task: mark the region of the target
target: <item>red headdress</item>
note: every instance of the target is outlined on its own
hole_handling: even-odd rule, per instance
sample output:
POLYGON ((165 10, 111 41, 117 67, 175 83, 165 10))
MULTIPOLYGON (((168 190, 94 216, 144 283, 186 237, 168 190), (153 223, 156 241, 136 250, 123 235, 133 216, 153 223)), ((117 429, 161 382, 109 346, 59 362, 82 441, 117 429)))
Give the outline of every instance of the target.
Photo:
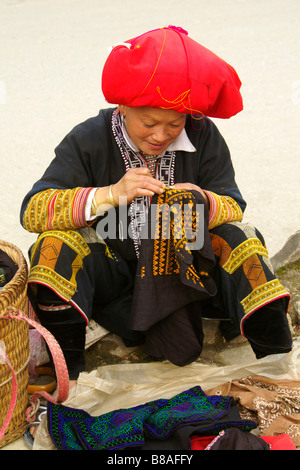
POLYGON ((126 105, 132 107, 139 107, 143 106, 156 108, 171 109, 181 113, 221 118, 229 118, 244 109, 240 92, 241 82, 235 70, 231 66, 216 55, 189 37, 187 32, 180 28, 170 26, 166 28, 153 30, 115 46, 110 53, 103 68, 102 81, 102 90, 105 98, 109 103, 126 105))

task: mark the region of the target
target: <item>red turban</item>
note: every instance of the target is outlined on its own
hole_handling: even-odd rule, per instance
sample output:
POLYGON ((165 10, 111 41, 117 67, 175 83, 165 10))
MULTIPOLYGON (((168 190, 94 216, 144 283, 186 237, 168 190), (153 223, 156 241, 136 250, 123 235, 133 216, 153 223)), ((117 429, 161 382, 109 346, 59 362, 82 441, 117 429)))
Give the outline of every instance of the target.
POLYGON ((115 46, 110 53, 103 68, 102 81, 102 90, 105 98, 109 103, 126 105, 132 107, 139 107, 143 106, 156 108, 171 109, 181 113, 199 114, 219 118, 229 118, 244 109, 240 92, 241 82, 235 70, 231 66, 216 55, 189 37, 187 32, 180 28, 170 26, 165 28, 154 30, 115 46))

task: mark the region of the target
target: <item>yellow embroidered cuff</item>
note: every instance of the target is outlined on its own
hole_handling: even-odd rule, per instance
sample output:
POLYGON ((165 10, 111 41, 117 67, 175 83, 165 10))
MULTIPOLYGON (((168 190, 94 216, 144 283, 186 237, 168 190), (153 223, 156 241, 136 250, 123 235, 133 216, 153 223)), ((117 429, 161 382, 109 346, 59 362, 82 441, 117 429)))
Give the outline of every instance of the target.
POLYGON ((50 230, 60 230, 75 229, 89 225, 85 219, 85 207, 87 198, 92 188, 84 188, 78 187, 78 188, 62 190, 50 189, 35 194, 30 200, 24 213, 23 220, 23 227, 30 232, 41 233, 50 230))
POLYGON ((233 221, 241 221, 243 217, 243 213, 240 207, 236 201, 232 198, 228 196, 220 196, 210 191, 204 191, 207 196, 208 196, 210 204, 209 221, 209 230, 217 227, 225 223, 233 221))

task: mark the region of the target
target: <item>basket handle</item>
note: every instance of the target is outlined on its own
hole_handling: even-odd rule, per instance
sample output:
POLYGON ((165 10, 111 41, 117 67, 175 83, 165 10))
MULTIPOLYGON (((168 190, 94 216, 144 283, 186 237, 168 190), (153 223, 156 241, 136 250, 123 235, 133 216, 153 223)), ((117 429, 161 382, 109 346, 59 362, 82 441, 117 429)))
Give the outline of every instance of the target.
MULTIPOLYGON (((32 395, 31 404, 27 410, 26 414, 28 423, 34 421, 36 411, 38 407, 38 397, 41 396, 53 403, 57 404, 67 400, 69 393, 69 376, 64 356, 62 351, 58 343, 52 334, 44 327, 33 319, 26 317, 22 311, 12 308, 8 312, 5 316, 1 315, 1 319, 12 319, 26 322, 40 333, 46 342, 51 353, 55 368, 57 380, 57 396, 56 398, 44 391, 36 392, 32 395)), ((11 370, 12 372, 12 391, 11 400, 6 417, 0 431, 0 442, 3 437, 6 430, 10 422, 16 404, 17 396, 17 382, 15 373, 6 354, 0 349, 0 355, 11 370)))
POLYGON ((8 409, 7 413, 2 426, 0 430, 0 441, 1 441, 9 424, 16 405, 17 399, 17 382, 16 375, 12 366, 6 354, 2 349, 0 346, 0 359, 5 362, 10 369, 12 373, 12 389, 11 400, 8 409))

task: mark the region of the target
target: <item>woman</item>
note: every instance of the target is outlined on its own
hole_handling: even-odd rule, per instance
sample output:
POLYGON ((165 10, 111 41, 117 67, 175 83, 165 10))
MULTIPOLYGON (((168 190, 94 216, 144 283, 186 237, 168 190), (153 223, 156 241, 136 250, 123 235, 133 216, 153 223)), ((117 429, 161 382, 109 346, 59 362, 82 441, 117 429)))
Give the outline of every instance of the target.
MULTIPOLYGON (((114 47, 105 64, 102 77, 102 89, 107 102, 118 103, 118 107, 104 109, 96 116, 75 127, 55 150, 56 156, 42 177, 25 197, 21 210, 21 220, 23 228, 41 234, 30 252, 31 264, 28 286, 31 302, 42 324, 52 332, 60 344, 65 356, 71 381, 75 381, 84 367, 85 326, 92 317, 100 324, 123 338, 126 346, 145 342, 148 353, 165 357, 180 365, 188 364, 200 354, 202 345, 201 317, 219 318, 221 331, 228 340, 242 332, 249 340, 257 356, 290 351, 292 342, 286 316, 289 294, 274 276, 262 236, 255 228, 241 222, 246 204, 238 189, 228 148, 216 127, 208 117, 228 118, 242 110, 241 83, 233 68, 189 37, 186 31, 170 26, 149 32, 114 47), (193 252, 183 245, 173 258, 173 265, 154 278, 155 262, 147 253, 155 253, 152 237, 142 238, 152 205, 161 199, 171 205, 174 195, 180 203, 201 204, 204 208, 204 248, 193 252), (190 258, 184 276, 181 271, 178 253, 190 258), (193 270, 193 286, 188 285, 187 277, 193 270), (151 275, 144 276, 144 260, 151 275), (116 223, 108 226, 111 219, 116 223)), ((160 248, 165 242, 162 235, 160 248)))

